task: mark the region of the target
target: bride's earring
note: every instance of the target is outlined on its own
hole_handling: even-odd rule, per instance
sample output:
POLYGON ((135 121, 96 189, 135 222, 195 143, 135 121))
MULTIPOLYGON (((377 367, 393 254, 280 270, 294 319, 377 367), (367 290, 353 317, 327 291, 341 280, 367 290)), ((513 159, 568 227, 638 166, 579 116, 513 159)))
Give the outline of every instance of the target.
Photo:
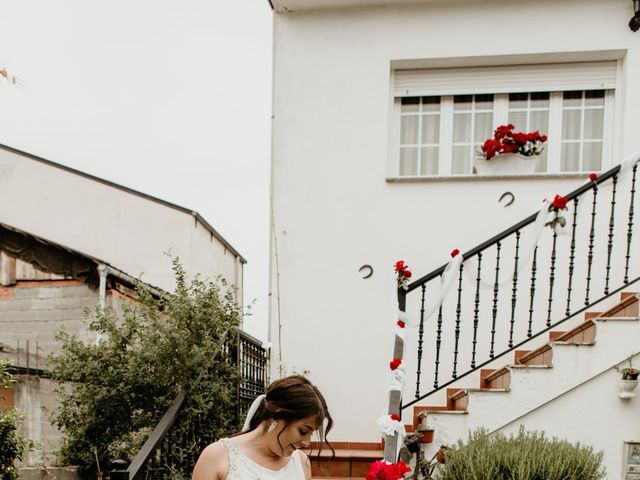
POLYGON ((277 421, 275 419, 269 426, 267 430, 268 434, 269 433, 273 432, 277 425, 277 421))

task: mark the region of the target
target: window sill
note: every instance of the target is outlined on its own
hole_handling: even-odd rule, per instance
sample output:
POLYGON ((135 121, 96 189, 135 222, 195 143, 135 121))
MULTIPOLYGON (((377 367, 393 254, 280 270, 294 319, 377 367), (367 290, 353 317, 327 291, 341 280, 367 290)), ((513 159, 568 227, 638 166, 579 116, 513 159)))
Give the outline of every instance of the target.
POLYGON ((417 176, 387 177, 386 180, 387 183, 422 183, 448 181, 474 181, 514 179, 538 180, 559 179, 570 179, 581 178, 586 180, 590 172, 574 172, 570 173, 541 173, 518 175, 479 175, 475 174, 461 175, 417 176))

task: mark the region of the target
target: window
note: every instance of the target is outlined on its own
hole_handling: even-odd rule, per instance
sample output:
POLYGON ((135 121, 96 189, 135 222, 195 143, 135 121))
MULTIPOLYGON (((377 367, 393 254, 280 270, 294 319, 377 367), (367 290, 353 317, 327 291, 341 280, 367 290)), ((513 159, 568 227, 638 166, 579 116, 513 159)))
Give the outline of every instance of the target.
POLYGON ((541 174, 598 171, 605 168, 606 153, 611 147, 610 131, 613 120, 613 107, 615 76, 615 62, 574 63, 523 67, 499 67, 398 71, 395 77, 394 122, 398 127, 396 140, 392 141, 394 163, 393 176, 441 176, 474 174, 473 161, 483 141, 491 136, 496 126, 512 122, 517 131, 538 131, 549 136, 547 147, 539 159, 536 172, 541 174), (584 88, 571 88, 572 84, 584 88))

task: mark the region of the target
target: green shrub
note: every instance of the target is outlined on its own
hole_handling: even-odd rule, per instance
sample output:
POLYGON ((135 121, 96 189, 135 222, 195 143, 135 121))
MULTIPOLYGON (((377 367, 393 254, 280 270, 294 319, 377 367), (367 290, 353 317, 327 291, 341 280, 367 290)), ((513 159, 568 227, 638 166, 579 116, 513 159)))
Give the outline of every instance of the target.
MULTIPOLYGON (((30 443, 19 436, 17 432, 20 426, 21 414, 14 408, 4 411, 0 409, 0 480, 17 480, 19 477, 18 470, 14 464, 15 460, 21 460, 26 449, 30 447, 30 443)), ((4 362, 0 361, 0 397, 3 397, 3 391, 11 387, 14 381, 10 371, 8 362, 4 362)))
POLYGON ((486 431, 481 429, 471 433, 467 441, 459 441, 457 445, 447 453, 445 465, 436 476, 439 480, 602 480, 605 474, 602 464, 602 452, 594 453, 592 447, 553 438, 546 438, 543 432, 526 432, 522 426, 518 434, 507 437, 501 434, 489 436, 486 431))
MULTIPOLYGON (((208 282, 198 277, 188 282, 181 264, 175 259, 173 265, 176 281, 176 290, 157 299, 139 284, 135 305, 123 304, 123 318, 117 318, 109 311, 98 310, 89 318, 91 330, 100 334, 102 341, 86 343, 63 332, 58 337, 62 344, 61 348, 51 359, 53 378, 72 384, 73 388, 59 389, 60 406, 52 415, 53 422, 63 431, 64 439, 60 455, 62 463, 80 466, 84 474, 97 471, 97 460, 104 471, 114 459, 131 460, 182 388, 190 391, 178 422, 171 430, 177 439, 194 433, 187 428, 197 422, 204 431, 199 436, 211 435, 215 438, 234 432, 239 426, 235 408, 238 373, 229 348, 220 349, 227 338, 234 338, 241 314, 230 289, 223 280, 208 282)), ((202 446, 193 444, 187 452, 176 445, 172 453, 185 457, 197 455, 202 446)))

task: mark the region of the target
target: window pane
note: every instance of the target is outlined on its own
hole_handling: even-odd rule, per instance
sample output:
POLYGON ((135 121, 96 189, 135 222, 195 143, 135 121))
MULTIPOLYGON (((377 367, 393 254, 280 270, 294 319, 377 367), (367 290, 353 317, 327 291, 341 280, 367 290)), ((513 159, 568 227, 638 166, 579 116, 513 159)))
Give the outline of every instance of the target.
POLYGON ((440 112, 440 97, 422 97, 422 112, 440 112))
POLYGON ((477 113, 475 117, 474 134, 474 141, 477 143, 483 143, 485 139, 489 138, 492 134, 493 113, 477 113))
POLYGON ((522 112, 509 112, 508 123, 513 124, 516 131, 523 131, 527 129, 527 115, 526 111, 522 112))
POLYGON ((471 174, 471 146, 454 146, 453 149, 452 170, 452 174, 471 174))
POLYGON ((577 107, 582 106, 582 101, 583 91, 572 91, 570 92, 564 92, 563 97, 563 107, 577 107))
POLYGON ((562 138, 566 140, 573 139, 579 139, 580 137, 581 116, 582 110, 564 110, 563 113, 563 129, 562 138))
POLYGON ((439 144, 440 119, 440 115, 422 115, 422 131, 421 144, 439 144))
POLYGON ((585 105, 590 106, 604 106, 604 90, 595 90, 591 91, 585 91, 585 105))
POLYGON ((545 173, 547 170, 547 153, 545 149, 538 157, 538 158, 535 171, 537 173, 545 173))
POLYGON ((417 112, 419 109, 420 97, 403 97, 401 100, 401 112, 417 112))
POLYGON ((454 114, 453 135, 453 142, 471 142, 471 114, 466 113, 462 114, 458 113, 454 114))
POLYGON ((584 113, 584 133, 583 138, 588 139, 603 139, 603 133, 604 109, 587 109, 584 113))
POLYGON ((454 110, 458 111, 461 110, 471 110, 473 95, 455 95, 454 98, 454 110))
POLYGON ((494 95, 489 95, 484 94, 482 95, 475 95, 475 106, 476 110, 493 110, 493 101, 494 95))
POLYGON ((532 131, 538 131, 542 134, 548 134, 548 121, 549 115, 548 111, 535 111, 531 113, 530 125, 529 130, 532 131))
POLYGON ((400 175, 417 175, 417 165, 418 149, 414 147, 408 148, 400 148, 400 175))
POLYGON ((584 144, 583 149, 583 171, 596 171, 601 169, 602 159, 602 142, 590 142, 584 144))
POLYGON ((402 145, 411 144, 418 144, 418 127, 419 117, 416 115, 407 115, 401 117, 401 141, 400 139, 402 145))
POLYGON ((531 94, 531 108, 549 108, 549 104, 550 92, 536 92, 531 94))
POLYGON ((561 171, 566 172, 579 171, 579 161, 580 143, 563 143, 562 148, 561 167, 561 171))
POLYGON ((424 147, 421 151, 421 156, 420 175, 438 175, 438 147, 424 147))
POLYGON ((528 93, 510 93, 509 96, 509 109, 523 109, 527 108, 528 93))

